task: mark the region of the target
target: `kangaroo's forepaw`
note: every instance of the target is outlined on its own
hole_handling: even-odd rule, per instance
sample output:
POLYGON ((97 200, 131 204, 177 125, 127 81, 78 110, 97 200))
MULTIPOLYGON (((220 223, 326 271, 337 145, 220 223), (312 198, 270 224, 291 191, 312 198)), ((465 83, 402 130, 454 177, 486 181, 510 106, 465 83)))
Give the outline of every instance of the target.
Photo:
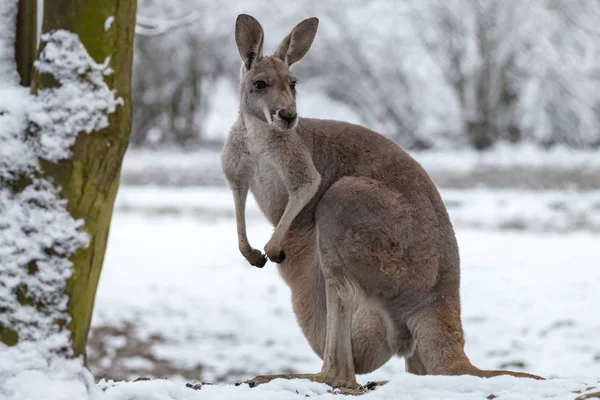
POLYGON ((251 248, 244 252, 243 251, 243 255, 250 264, 256 267, 261 268, 266 264, 267 260, 267 258, 265 254, 258 250, 251 248))
POLYGON ((275 263, 280 263, 284 261, 286 257, 285 253, 284 252, 279 245, 276 244, 270 241, 269 241, 265 247, 265 253, 269 260, 275 263))
POLYGON ((280 252, 275 255, 270 256, 269 259, 271 261, 275 263, 280 263, 284 261, 286 257, 286 256, 283 250, 280 251, 280 252))

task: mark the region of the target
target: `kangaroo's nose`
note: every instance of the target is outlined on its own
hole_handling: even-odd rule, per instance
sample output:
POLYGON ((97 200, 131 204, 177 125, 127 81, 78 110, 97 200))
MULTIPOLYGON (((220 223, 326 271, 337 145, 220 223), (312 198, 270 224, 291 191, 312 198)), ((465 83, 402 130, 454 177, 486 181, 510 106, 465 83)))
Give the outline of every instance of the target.
POLYGON ((279 117, 286 122, 290 123, 291 122, 297 117, 297 114, 295 110, 291 110, 281 109, 283 110, 279 110, 279 117))

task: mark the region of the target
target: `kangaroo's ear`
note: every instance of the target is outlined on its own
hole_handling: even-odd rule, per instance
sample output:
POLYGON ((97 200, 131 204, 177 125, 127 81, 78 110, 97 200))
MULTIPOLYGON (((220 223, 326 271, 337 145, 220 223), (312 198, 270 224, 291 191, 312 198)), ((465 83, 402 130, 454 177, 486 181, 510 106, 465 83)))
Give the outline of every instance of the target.
POLYGON ((284 39, 275 53, 274 56, 280 58, 290 66, 304 57, 310 48, 316 34, 318 26, 318 18, 313 17, 304 20, 295 26, 290 34, 284 39))
POLYGON ((245 65, 246 69, 250 69, 254 63, 260 60, 263 55, 264 32, 259 22, 252 16, 245 14, 239 14, 236 20, 235 31, 235 38, 239 53, 245 65))

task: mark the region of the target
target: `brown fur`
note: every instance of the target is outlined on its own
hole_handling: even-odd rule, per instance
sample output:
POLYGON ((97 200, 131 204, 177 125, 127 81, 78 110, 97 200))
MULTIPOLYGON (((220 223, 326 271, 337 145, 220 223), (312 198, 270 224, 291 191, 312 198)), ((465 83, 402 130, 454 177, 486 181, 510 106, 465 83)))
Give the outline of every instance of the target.
MULTIPOLYGON (((406 357, 407 371, 417 374, 469 374, 485 377, 505 374, 538 378, 532 375, 503 371, 482 371, 472 366, 464 351, 464 338, 461 324, 459 291, 460 263, 456 239, 447 212, 438 192, 428 175, 414 159, 387 138, 363 127, 343 122, 297 118, 290 65, 301 58, 310 47, 317 28, 316 18, 302 21, 283 42, 275 56, 262 56, 263 33, 257 20, 241 14, 236 25, 236 38, 243 61, 240 86, 240 115, 232 129, 222 154, 223 171, 234 194, 240 251, 252 265, 263 266, 267 258, 250 246, 245 231, 244 211, 246 194, 251 190, 264 214, 276 228, 265 248, 266 256, 279 264, 280 274, 291 289, 293 306, 299 325, 315 353, 324 360, 319 374, 301 376, 338 387, 356 388, 355 374, 372 372, 395 355, 406 357)), ((256 377, 252 384, 265 382, 278 376, 256 377)))

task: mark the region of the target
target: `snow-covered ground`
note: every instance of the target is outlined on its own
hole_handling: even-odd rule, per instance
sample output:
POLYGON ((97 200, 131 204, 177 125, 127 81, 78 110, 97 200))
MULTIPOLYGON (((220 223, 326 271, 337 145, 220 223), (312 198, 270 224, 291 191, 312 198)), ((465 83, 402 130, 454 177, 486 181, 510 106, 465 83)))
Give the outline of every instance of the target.
MULTIPOLYGON (((248 265, 238 253, 231 201, 226 188, 172 189, 122 187, 119 195, 93 320, 94 335, 104 339, 102 346, 95 346, 90 353, 92 371, 106 378, 133 380, 139 376, 169 379, 123 383, 101 380, 99 386, 106 389, 101 399, 285 399, 334 396, 326 386, 312 383, 276 381, 259 388, 227 385, 264 373, 317 372, 321 363, 307 344, 295 322, 290 303, 290 293, 271 263, 261 270, 248 265), (194 380, 224 383, 194 391, 183 384, 194 380)), ((556 224, 556 215, 543 206, 561 198, 567 209, 589 204, 597 211, 600 194, 556 192, 536 197, 535 193, 468 191, 442 191, 447 202, 460 201, 466 205, 449 209, 455 222, 462 258, 462 302, 467 354, 481 368, 506 368, 535 373, 553 379, 541 382, 505 377, 483 380, 470 377, 417 377, 404 373, 403 360, 393 360, 372 375, 360 377, 360 381, 391 379, 391 383, 364 396, 373 399, 484 399, 491 394, 504 399, 575 399, 576 391, 600 385, 600 314, 597 307, 600 303, 600 271, 597 252, 600 234, 588 228, 543 229, 556 224), (517 226, 501 224, 507 209, 538 222, 517 226)), ((272 229, 260 215, 254 202, 249 203, 249 238, 255 247, 263 247, 272 229)))

